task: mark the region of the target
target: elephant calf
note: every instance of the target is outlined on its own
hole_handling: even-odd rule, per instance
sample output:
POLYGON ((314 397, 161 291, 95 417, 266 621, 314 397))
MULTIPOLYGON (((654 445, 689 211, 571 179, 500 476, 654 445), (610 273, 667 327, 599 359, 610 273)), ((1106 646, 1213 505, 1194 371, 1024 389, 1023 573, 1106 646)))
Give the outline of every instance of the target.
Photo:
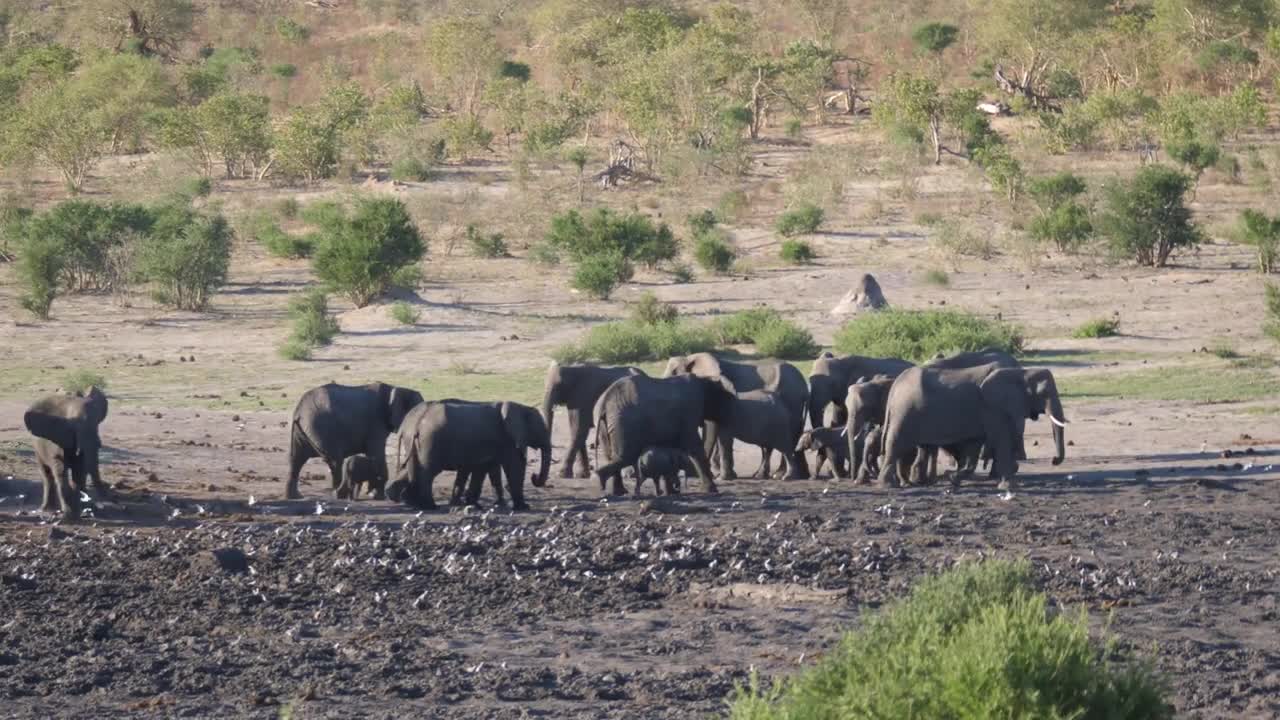
POLYGON ((110 493, 100 477, 99 456, 101 445, 99 426, 108 415, 107 397, 95 386, 83 393, 51 395, 34 403, 24 415, 24 424, 35 438, 33 445, 43 478, 43 498, 41 508, 46 511, 61 510, 68 519, 78 517, 80 510, 79 494, 86 489, 86 478, 90 479, 94 490, 104 496, 110 493))
POLYGON ((350 490, 350 498, 356 498, 360 495, 362 486, 374 499, 381 499, 385 491, 385 469, 378 467, 377 461, 364 454, 357 454, 344 458, 342 466, 342 475, 346 485, 350 490))
POLYGON ((638 495, 646 479, 653 479, 656 495, 671 495, 680 493, 679 472, 686 467, 689 462, 688 456, 683 451, 676 448, 658 447, 650 447, 642 453, 636 464, 636 479, 635 494, 638 495))
POLYGON ((818 461, 814 469, 814 477, 818 477, 825 463, 830 462, 834 478, 847 478, 848 444, 845 439, 845 431, 842 427, 822 427, 806 431, 801 437, 796 449, 797 453, 809 451, 817 452, 818 461))

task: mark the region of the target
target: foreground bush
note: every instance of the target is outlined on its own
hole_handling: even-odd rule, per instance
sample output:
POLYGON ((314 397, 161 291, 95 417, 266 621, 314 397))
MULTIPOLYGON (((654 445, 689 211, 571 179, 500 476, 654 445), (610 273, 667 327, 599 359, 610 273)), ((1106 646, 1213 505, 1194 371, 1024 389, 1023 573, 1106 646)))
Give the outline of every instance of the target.
POLYGON ((1119 315, 1108 318, 1097 318, 1086 322, 1074 330, 1072 334, 1072 338, 1083 339, 1111 337, 1119 335, 1120 320, 1119 315))
POLYGON ((695 241, 694 256, 698 265, 708 272, 723 274, 728 272, 736 258, 736 252, 727 240, 727 234, 722 231, 714 230, 698 235, 695 241))
POLYGON ((629 280, 633 274, 633 262, 652 268, 677 256, 678 248, 674 235, 666 224, 657 224, 641 213, 620 214, 606 208, 600 208, 584 215, 574 209, 553 218, 546 240, 548 249, 568 255, 577 265, 572 286, 595 297, 606 298, 620 284, 629 280))
POLYGON ((997 349, 1016 354, 1022 351, 1024 339, 1018 327, 959 311, 885 309, 878 312, 859 315, 844 325, 835 335, 835 348, 839 353, 903 359, 918 363, 932 359, 939 353, 949 355, 960 352, 997 349))
POLYGON ((291 334, 279 350, 282 357, 291 360, 309 360, 313 348, 329 345, 340 330, 337 321, 329 315, 327 294, 321 289, 313 288, 291 298, 288 305, 288 313, 293 322, 291 334))
POLYGON ((184 205, 174 204, 153 210, 153 225, 139 247, 137 262, 139 276, 153 285, 153 295, 158 302, 185 310, 204 310, 214 292, 225 283, 229 266, 233 233, 230 225, 222 215, 203 215, 184 205))
POLYGON ((859 629, 850 633, 815 667, 767 692, 754 681, 752 687, 739 689, 732 701, 730 716, 733 720, 883 718, 951 718, 957 720, 996 718, 1075 718, 1079 720, 1156 720, 1173 717, 1166 684, 1143 663, 1122 657, 1114 647, 1101 648, 1090 640, 1087 614, 1068 615, 1050 611, 1045 595, 1033 591, 1028 564, 994 560, 961 566, 919 583, 908 597, 871 615, 859 629))
POLYGON ((314 270, 320 279, 346 297, 357 307, 365 307, 388 290, 399 271, 418 262, 426 252, 425 244, 402 202, 393 198, 368 198, 360 201, 350 217, 340 213, 328 213, 316 218, 320 225, 317 247, 313 259, 314 270))
POLYGON ((558 362, 567 363, 588 361, 612 364, 662 360, 672 356, 716 350, 715 338, 707 327, 684 321, 661 322, 652 324, 628 320, 595 326, 589 330, 581 344, 559 348, 553 355, 558 362))

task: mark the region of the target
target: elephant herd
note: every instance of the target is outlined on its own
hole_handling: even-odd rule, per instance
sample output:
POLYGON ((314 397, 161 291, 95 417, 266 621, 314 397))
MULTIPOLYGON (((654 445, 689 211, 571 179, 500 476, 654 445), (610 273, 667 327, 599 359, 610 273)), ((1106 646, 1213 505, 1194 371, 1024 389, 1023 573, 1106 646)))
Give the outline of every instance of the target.
MULTIPOLYGON (((1025 422, 1047 414, 1054 426, 1055 465, 1063 460, 1065 419, 1052 373, 1044 369, 1026 369, 1005 352, 985 351, 937 358, 919 367, 902 360, 824 354, 815 361, 809 380, 792 364, 776 360, 738 361, 707 352, 670 359, 661 378, 650 377, 638 368, 555 364, 548 369, 541 409, 508 401, 426 400, 416 390, 379 383, 357 386, 329 384, 304 392, 291 415, 286 498, 299 498, 299 475, 306 461, 317 457, 329 466, 335 496, 350 499, 361 492, 424 509, 435 509, 433 481, 442 471, 456 472, 450 503, 476 504, 486 475, 499 502, 504 502, 502 478, 514 510, 527 508, 524 485, 530 447, 540 452, 540 466, 530 479, 534 487, 546 486, 551 460, 551 434, 556 407, 567 409, 571 440, 560 471, 563 478, 590 476, 588 434, 596 428, 594 475, 603 491, 624 495, 623 470, 635 470, 637 488, 651 478, 658 493, 679 492, 679 473, 698 477, 704 492, 717 492, 716 482, 735 479, 733 444, 741 441, 762 450, 756 477, 810 478, 830 462, 833 475, 895 487, 902 482, 925 483, 935 474, 937 452, 946 451, 956 462, 953 483, 973 473, 980 460, 992 462, 992 477, 1010 484, 1024 455, 1025 422), (394 473, 388 473, 386 445, 396 435, 394 473), (818 462, 812 474, 805 455, 814 452, 818 462), (781 456, 777 472, 770 471, 773 452, 781 456)), ((92 387, 83 393, 51 395, 33 404, 24 416, 44 481, 43 509, 75 518, 89 477, 96 492, 108 493, 98 471, 99 427, 107 415, 107 397, 92 387)))

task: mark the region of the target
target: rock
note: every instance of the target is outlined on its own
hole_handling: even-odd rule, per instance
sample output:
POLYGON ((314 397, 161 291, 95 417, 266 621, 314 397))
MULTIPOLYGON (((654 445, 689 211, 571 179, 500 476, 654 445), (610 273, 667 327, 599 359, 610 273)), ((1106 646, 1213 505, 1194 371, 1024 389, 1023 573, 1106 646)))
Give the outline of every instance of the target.
POLYGON ((249 562, 246 553, 234 548, 218 548, 213 550, 198 552, 191 562, 192 568, 208 571, 217 571, 234 574, 248 572, 249 562))
POLYGON ((860 312, 878 310, 889 306, 878 283, 871 274, 863 274, 854 288, 850 290, 830 312, 832 316, 852 315, 860 312))

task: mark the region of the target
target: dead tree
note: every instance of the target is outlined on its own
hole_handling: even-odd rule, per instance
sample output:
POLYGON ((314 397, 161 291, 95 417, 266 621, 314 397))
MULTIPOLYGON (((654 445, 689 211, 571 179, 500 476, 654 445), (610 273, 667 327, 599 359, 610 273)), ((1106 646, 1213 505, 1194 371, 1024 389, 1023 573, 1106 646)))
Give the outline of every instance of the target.
POLYGON ((1002 65, 997 63, 994 70, 994 80, 999 88, 1007 94, 1025 98, 1032 108, 1057 112, 1062 112, 1055 98, 1039 94, 1035 91, 1033 79, 1030 71, 1024 71, 1021 78, 1017 79, 1011 77, 1006 74, 1002 65))

